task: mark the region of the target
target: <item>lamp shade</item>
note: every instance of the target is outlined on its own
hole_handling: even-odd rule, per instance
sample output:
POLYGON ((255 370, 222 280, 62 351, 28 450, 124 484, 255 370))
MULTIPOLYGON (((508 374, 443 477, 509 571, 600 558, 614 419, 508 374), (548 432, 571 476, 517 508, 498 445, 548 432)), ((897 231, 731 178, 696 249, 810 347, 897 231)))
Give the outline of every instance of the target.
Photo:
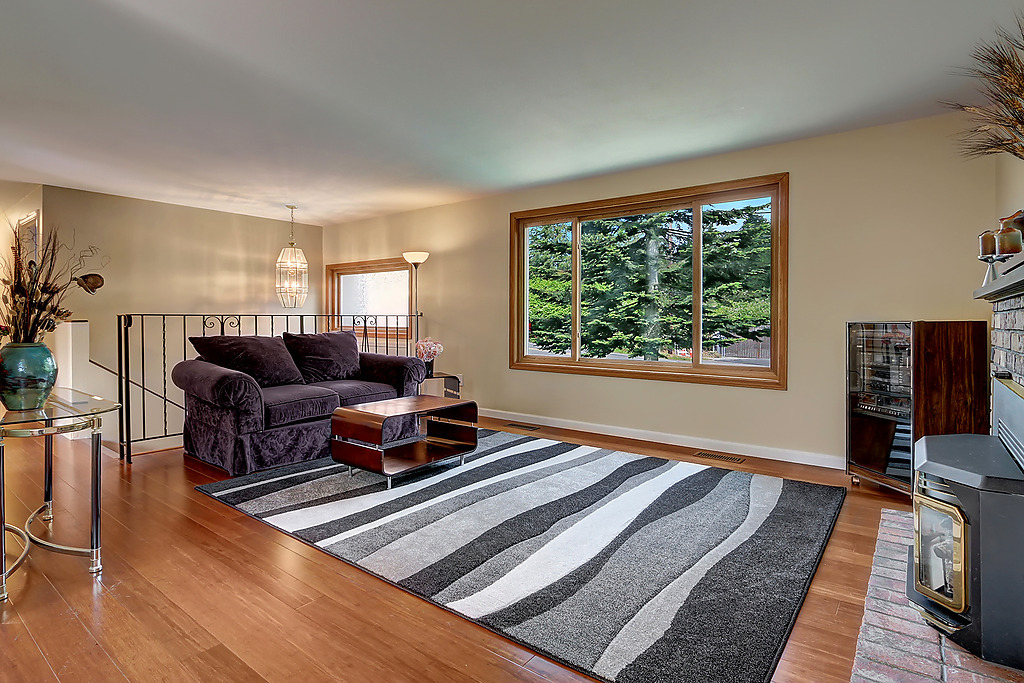
POLYGON ((286 308, 297 308, 303 306, 309 291, 308 280, 308 263, 301 248, 296 247, 293 242, 288 246, 282 249, 276 264, 276 291, 282 306, 286 308))
POLYGON ((429 256, 429 252, 421 251, 409 251, 407 252, 403 252, 402 256, 409 264, 419 265, 426 261, 429 256))

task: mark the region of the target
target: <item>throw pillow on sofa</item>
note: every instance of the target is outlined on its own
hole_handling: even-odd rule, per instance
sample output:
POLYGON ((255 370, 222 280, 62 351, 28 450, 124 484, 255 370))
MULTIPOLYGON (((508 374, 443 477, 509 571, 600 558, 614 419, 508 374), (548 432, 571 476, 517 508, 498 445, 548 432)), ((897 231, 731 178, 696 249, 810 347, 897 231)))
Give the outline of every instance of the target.
POLYGON ((304 384, 303 377, 282 339, 278 337, 262 336, 251 336, 218 335, 201 337, 189 337, 190 342, 203 359, 220 366, 248 374, 253 377, 260 387, 270 387, 291 384, 304 384))
POLYGON ((315 334, 295 334, 283 332, 283 341, 307 383, 347 379, 357 376, 360 370, 360 362, 358 342, 354 333, 350 331, 340 331, 315 334))

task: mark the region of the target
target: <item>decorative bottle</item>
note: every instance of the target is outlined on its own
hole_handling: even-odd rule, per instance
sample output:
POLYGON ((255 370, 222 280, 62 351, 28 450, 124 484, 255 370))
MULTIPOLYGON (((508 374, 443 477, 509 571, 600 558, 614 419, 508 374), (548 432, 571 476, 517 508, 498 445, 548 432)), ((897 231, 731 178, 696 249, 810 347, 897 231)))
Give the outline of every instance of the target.
POLYGON ((995 253, 998 255, 1015 254, 1021 252, 1022 248, 1022 236, 1021 231, 1015 224, 1024 219, 1024 210, 1020 210, 1010 216, 1000 219, 1001 229, 995 233, 995 253))

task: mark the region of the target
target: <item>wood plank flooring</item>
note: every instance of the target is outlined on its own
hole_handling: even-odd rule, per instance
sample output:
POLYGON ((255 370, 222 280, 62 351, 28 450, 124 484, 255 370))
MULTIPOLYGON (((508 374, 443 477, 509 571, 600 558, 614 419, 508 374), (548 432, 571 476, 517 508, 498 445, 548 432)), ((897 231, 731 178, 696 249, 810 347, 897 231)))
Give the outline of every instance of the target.
MULTIPOLYGON (((7 581, 11 600, 0 605, 0 681, 344 681, 395 681, 560 682, 592 680, 289 537, 193 490, 193 486, 225 478, 224 473, 173 450, 139 455, 129 467, 108 454, 103 461, 103 573, 98 577, 87 574, 87 560, 33 549, 24 567, 7 581)), ((867 484, 852 488, 775 675, 777 681, 849 681, 881 508, 909 509, 907 497, 867 484)), ((837 471, 749 458, 737 465, 694 457, 695 450, 543 427, 529 432, 508 427, 501 421, 482 419, 481 426, 833 485, 849 485, 849 478, 837 471)), ((82 546, 88 537, 88 441, 56 440, 54 540, 82 546)), ((6 446, 7 520, 19 525, 42 500, 42 440, 11 439, 6 446)), ((9 554, 16 555, 17 543, 8 533, 9 554)))

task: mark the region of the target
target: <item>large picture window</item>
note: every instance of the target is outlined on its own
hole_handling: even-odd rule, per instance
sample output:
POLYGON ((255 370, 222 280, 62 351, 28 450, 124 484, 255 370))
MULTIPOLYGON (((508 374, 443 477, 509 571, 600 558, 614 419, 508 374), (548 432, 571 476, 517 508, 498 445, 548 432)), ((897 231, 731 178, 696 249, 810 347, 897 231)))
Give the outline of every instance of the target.
POLYGON ((511 368, 724 384, 784 389, 786 384, 786 318, 788 173, 710 185, 515 213, 511 215, 512 241, 511 368))

